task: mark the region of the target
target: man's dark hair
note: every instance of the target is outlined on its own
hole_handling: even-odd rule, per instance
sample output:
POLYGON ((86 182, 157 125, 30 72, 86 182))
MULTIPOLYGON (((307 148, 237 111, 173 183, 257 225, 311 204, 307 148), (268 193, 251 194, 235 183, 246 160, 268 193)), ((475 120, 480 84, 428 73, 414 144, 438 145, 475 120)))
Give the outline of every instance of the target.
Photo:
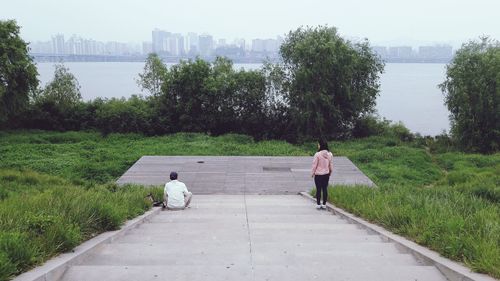
POLYGON ((178 176, 177 172, 171 172, 170 175, 170 180, 175 180, 179 177, 178 176))

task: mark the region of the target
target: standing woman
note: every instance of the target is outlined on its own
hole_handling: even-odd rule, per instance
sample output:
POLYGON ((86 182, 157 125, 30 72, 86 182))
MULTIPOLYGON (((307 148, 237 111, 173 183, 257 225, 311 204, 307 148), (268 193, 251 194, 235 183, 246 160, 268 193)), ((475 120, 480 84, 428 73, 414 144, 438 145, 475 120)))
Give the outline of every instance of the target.
POLYGON ((333 155, 329 150, 327 142, 321 139, 318 143, 318 150, 315 154, 312 166, 312 176, 314 178, 316 189, 317 209, 326 209, 327 195, 327 189, 330 176, 333 170, 333 163, 332 165, 333 155), (321 194, 323 194, 323 204, 321 204, 321 194))

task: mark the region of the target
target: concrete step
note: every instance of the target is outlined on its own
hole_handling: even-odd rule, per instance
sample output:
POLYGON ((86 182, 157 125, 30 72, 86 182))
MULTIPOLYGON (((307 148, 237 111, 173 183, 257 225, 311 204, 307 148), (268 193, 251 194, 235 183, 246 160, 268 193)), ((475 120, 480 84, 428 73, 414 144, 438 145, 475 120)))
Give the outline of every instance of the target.
MULTIPOLYGON (((225 213, 221 212, 217 213, 192 212, 190 209, 185 211, 167 211, 161 212, 149 221, 154 222, 163 222, 184 221, 189 222, 190 220, 202 222, 207 221, 205 222, 231 219, 241 219, 246 221, 247 217, 245 212, 229 213, 225 213), (188 215, 184 212, 189 212, 189 215, 188 215)), ((316 223, 314 222, 323 223, 337 223, 335 222, 349 223, 349 222, 339 217, 323 211, 318 211, 317 213, 309 214, 265 214, 267 213, 260 214, 248 213, 248 220, 250 221, 289 222, 293 222, 300 223, 305 222, 316 223)))
POLYGON ((401 253, 393 243, 383 242, 379 235, 372 235, 356 224, 351 224, 329 212, 316 210, 314 204, 299 196, 198 196, 192 208, 182 211, 164 211, 110 243, 102 246, 79 264, 68 269, 62 280, 90 281, 103 280, 263 280, 329 280, 432 281, 446 280, 436 268, 422 265, 411 255, 401 253))
POLYGON ((244 242, 248 242, 248 233, 240 233, 240 235, 235 235, 232 233, 225 232, 213 233, 205 233, 201 234, 198 232, 182 233, 178 232, 174 233, 150 234, 146 232, 132 232, 134 233, 129 233, 121 237, 114 243, 154 243, 168 241, 175 241, 178 243, 182 243, 187 244, 193 241, 206 241, 204 242, 224 241, 228 243, 244 242))
MULTIPOLYGON (((229 244, 223 242, 208 244, 198 241, 194 243, 177 243, 173 241, 169 243, 147 243, 143 244, 131 243, 114 243, 103 246, 98 253, 87 258, 83 263, 89 265, 148 265, 144 261, 156 260, 161 264, 219 264, 225 261, 230 261, 235 264, 250 263, 250 245, 246 242, 233 243, 229 244)), ((334 242, 326 245, 319 243, 307 243, 300 246, 268 243, 252 244, 252 255, 255 255, 256 260, 262 263, 276 261, 276 262, 299 261, 306 263, 313 261, 329 260, 335 256, 355 256, 360 253, 368 254, 372 261, 376 263, 378 259, 382 259, 387 256, 402 256, 392 244, 367 242, 334 242)))
POLYGON ((68 269, 61 280, 64 281, 94 281, 98 280, 113 281, 122 281, 126 280, 143 281, 183 280, 190 281, 226 280, 229 281, 249 281, 253 280, 253 274, 250 265, 236 265, 229 263, 224 263, 219 265, 209 265, 203 266, 199 265, 195 267, 191 265, 187 266, 175 265, 145 266, 74 266, 68 269))
POLYGON ((203 233, 210 234, 215 234, 232 233, 235 235, 247 234, 248 231, 246 223, 240 223, 227 225, 223 226, 218 224, 212 224, 202 223, 204 228, 201 227, 194 224, 172 223, 173 227, 165 224, 147 223, 135 229, 129 231, 129 233, 141 233, 146 235, 159 234, 170 234, 175 235, 175 233, 182 234, 187 234, 194 231, 199 235, 203 233), (200 230, 204 230, 201 232, 200 234, 200 230))
MULTIPOLYGON (((244 235, 236 236, 230 233, 214 233, 201 235, 195 232, 182 234, 182 233, 150 234, 144 233, 130 232, 113 243, 155 243, 167 241, 176 241, 179 243, 189 243, 193 241, 204 241, 207 243, 211 242, 224 241, 228 243, 243 241, 248 241, 248 234, 244 235)), ((332 240, 343 241, 351 241, 380 242, 381 238, 377 235, 367 235, 363 233, 335 232, 337 233, 325 234, 317 234, 311 235, 304 239, 303 235, 299 234, 293 234, 288 236, 286 240, 292 242, 297 242, 297 243, 310 241, 316 239, 319 241, 328 241, 332 240)), ((252 241, 257 242, 266 242, 270 241, 267 235, 254 235, 252 237, 252 241)))
POLYGON ((97 254, 90 256, 81 263, 87 265, 215 265, 229 263, 240 265, 251 263, 250 248, 247 242, 242 241, 238 243, 231 243, 230 246, 222 243, 218 244, 206 245, 202 242, 192 243, 175 243, 135 244, 115 243, 102 247, 97 254))
POLYGON ((102 280, 111 281, 134 280, 150 281, 165 280, 189 280, 193 281, 204 280, 239 280, 246 281, 255 280, 260 281, 285 280, 296 281, 319 280, 380 281, 442 281, 446 280, 435 267, 423 266, 389 266, 385 267, 375 266, 360 267, 356 265, 348 266, 324 265, 320 268, 307 266, 297 267, 278 265, 255 265, 253 271, 250 265, 237 265, 229 263, 218 265, 195 266, 187 265, 131 266, 72 266, 61 279, 67 281, 89 281, 102 280))
POLYGON ((358 281, 364 281, 368 280, 373 281, 444 281, 448 280, 434 267, 430 266, 417 266, 413 265, 403 266, 376 266, 378 265, 360 266, 357 264, 352 264, 349 266, 325 263, 320 267, 305 266, 299 267, 284 265, 257 265, 254 267, 255 273, 255 280, 278 281, 284 280, 295 281, 309 280, 358 281))
POLYGON ((281 252, 261 251, 255 251, 252 258, 255 265, 278 265, 298 267, 299 268, 304 266, 321 268, 326 265, 334 265, 342 267, 348 267, 355 264, 361 267, 377 266, 384 267, 404 266, 413 265, 422 265, 414 259, 411 255, 405 254, 369 253, 362 253, 345 250, 337 250, 339 251, 323 252, 311 252, 307 253, 301 252, 291 252, 285 251, 281 252))

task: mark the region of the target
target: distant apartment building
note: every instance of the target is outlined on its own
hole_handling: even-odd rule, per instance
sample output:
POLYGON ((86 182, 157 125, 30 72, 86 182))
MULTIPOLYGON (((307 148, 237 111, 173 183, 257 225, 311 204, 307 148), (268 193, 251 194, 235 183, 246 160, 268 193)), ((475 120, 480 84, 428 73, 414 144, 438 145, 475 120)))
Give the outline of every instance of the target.
POLYGON ((420 46, 419 49, 419 56, 420 58, 429 59, 448 59, 452 58, 453 55, 453 51, 451 46, 447 45, 438 45, 434 46, 420 46))
POLYGON ((169 36, 170 38, 171 33, 163 30, 155 29, 152 32, 152 51, 156 53, 164 53, 167 51, 167 47, 168 43, 167 42, 169 36))
POLYGON ((244 50, 246 50, 246 43, 245 39, 241 39, 239 38, 234 40, 234 45, 235 45, 244 50))
POLYGON ((202 56, 211 56, 213 52, 214 48, 214 44, 212 35, 204 34, 199 36, 199 54, 202 56))
POLYGON ((29 44, 30 51, 31 53, 44 54, 53 54, 53 45, 52 41, 38 41, 29 44))
POLYGON ((52 37, 52 52, 55 54, 64 54, 66 53, 65 44, 64 35, 60 34, 58 34, 52 37))
POLYGON ((279 40, 279 38, 277 39, 253 39, 252 42, 252 46, 251 48, 252 52, 261 53, 273 54, 278 53, 282 40, 279 40))
POLYGON ((396 47, 389 47, 388 50, 388 58, 399 59, 408 59, 413 57, 413 50, 411 46, 398 46, 396 47))
POLYGON ((187 52, 191 54, 195 54, 198 53, 199 39, 198 35, 197 33, 189 32, 187 35, 185 42, 185 48, 187 52))

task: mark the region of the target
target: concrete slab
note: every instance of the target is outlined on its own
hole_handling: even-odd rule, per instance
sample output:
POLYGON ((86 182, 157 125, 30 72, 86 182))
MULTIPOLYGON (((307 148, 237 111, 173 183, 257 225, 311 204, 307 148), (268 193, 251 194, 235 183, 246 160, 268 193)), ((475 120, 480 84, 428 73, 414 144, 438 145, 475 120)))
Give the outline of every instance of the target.
POLYGON ((192 208, 182 211, 161 211, 150 221, 130 230, 126 234, 103 246, 78 264, 69 268, 61 280, 93 281, 98 280, 277 280, 350 280, 354 281, 369 280, 417 280, 440 281, 446 280, 435 267, 424 266, 409 254, 401 253, 394 244, 385 242, 376 235, 371 235, 366 231, 326 211, 318 211, 307 199, 297 195, 220 195, 200 195, 193 197, 192 208))
MULTIPOLYGON (((268 157, 246 156, 143 156, 124 174, 116 182, 121 185, 131 183, 146 185, 164 185, 169 179, 170 171, 178 171, 180 180, 185 182, 189 190, 197 194, 296 194, 301 191, 308 191, 315 185, 310 175, 312 157, 268 157)), ((333 185, 361 185, 374 186, 373 182, 365 175, 346 157, 334 157, 334 170, 329 183, 333 185)))

